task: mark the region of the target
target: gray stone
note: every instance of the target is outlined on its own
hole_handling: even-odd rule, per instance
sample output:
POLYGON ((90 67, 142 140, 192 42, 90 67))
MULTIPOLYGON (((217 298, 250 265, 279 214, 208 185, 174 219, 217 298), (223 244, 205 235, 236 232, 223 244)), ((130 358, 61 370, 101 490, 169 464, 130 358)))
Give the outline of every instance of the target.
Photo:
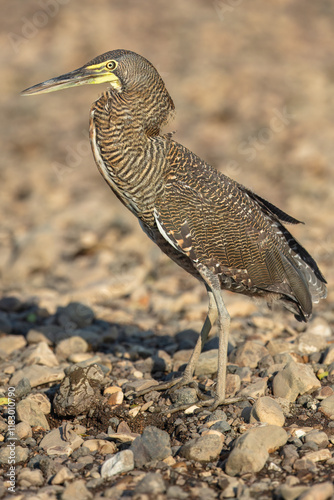
POLYGON ((48 422, 44 414, 37 403, 27 398, 20 401, 17 405, 16 409, 18 418, 21 422, 25 422, 32 427, 40 427, 46 430, 50 429, 48 422))
POLYGON ((21 470, 18 474, 17 479, 19 485, 24 488, 28 488, 32 486, 42 486, 44 483, 44 478, 41 470, 37 469, 33 470, 26 468, 21 470))
POLYGON ((220 420, 216 422, 209 428, 212 430, 216 430, 222 433, 228 432, 231 430, 231 426, 230 425, 227 421, 223 420, 220 420))
POLYGON ((6 335, 2 337, 0 337, 0 351, 2 351, 6 354, 8 355, 15 351, 15 350, 20 349, 26 346, 26 340, 24 336, 22 335, 6 335))
POLYGON ((232 397, 240 390, 241 382, 240 378, 238 374, 234 374, 228 373, 226 377, 226 394, 230 397, 232 397))
POLYGON ((42 365, 50 367, 56 367, 60 365, 55 355, 46 342, 39 342, 38 344, 34 344, 26 349, 25 350, 22 356, 22 360, 23 360, 25 364, 29 365, 34 364, 42 365))
POLYGON ((64 378, 65 374, 62 368, 55 368, 44 366, 34 364, 34 365, 27 366, 15 372, 10 381, 10 384, 15 387, 22 378, 27 378, 32 388, 41 385, 52 382, 59 382, 64 378))
POLYGON ((295 401, 299 395, 307 394, 322 386, 320 382, 315 375, 311 367, 300 363, 291 362, 286 365, 284 369, 275 376, 273 380, 273 390, 274 396, 286 398, 290 401, 295 401))
POLYGON ((129 471, 134 469, 134 457, 133 453, 130 448, 129 450, 125 450, 118 453, 113 456, 109 459, 104 462, 101 469, 101 476, 103 479, 107 479, 117 474, 129 471))
POLYGON ((238 347, 231 357, 231 361, 240 366, 247 366, 251 368, 256 368, 260 360, 269 353, 266 347, 259 343, 254 341, 247 341, 238 347))
POLYGON ((243 482, 241 478, 231 477, 223 473, 219 474, 218 484, 221 490, 222 490, 222 494, 220 498, 239 498, 243 487, 243 482))
MULTIPOLYGON (((53 343, 44 333, 38 330, 32 329, 27 333, 26 339, 29 345, 30 344, 37 344, 41 342, 46 342, 50 347, 53 343)), ((53 326, 55 325, 51 325, 49 326, 53 326)))
POLYGON ((334 395, 331 395, 325 399, 320 403, 319 410, 325 415, 332 420, 334 420, 334 395))
POLYGON ((334 362, 334 345, 331 345, 326 349, 324 357, 323 364, 328 365, 329 365, 334 362))
POLYGON ((266 461, 269 457, 269 453, 276 450, 287 442, 288 436, 285 430, 280 427, 272 425, 267 425, 251 429, 238 438, 227 460, 225 469, 227 474, 233 476, 246 473, 255 473, 261 470, 264 466, 266 461))
POLYGON ((308 332, 300 334, 297 338, 295 342, 297 346, 299 354, 307 354, 307 355, 318 352, 324 350, 327 345, 327 341, 326 338, 318 335, 314 335, 308 332))
POLYGON ((303 493, 298 498, 298 500, 330 500, 334 493, 334 486, 332 482, 326 481, 328 482, 323 482, 319 484, 316 484, 303 493))
POLYGON ((134 440, 130 448, 133 452, 136 467, 140 467, 149 462, 155 460, 162 460, 172 455, 172 452, 170 444, 170 437, 168 433, 153 426, 147 426, 144 430, 143 434, 134 440))
POLYGON ((283 456, 282 464, 281 464, 283 468, 291 468, 296 460, 299 458, 299 455, 295 445, 289 444, 283 447, 281 451, 281 455, 283 456))
POLYGON ((219 456, 221 452, 223 446, 224 438, 222 434, 217 431, 213 431, 212 433, 205 434, 197 438, 195 438, 189 441, 182 446, 179 452, 180 455, 188 460, 192 460, 202 462, 208 462, 216 460, 219 456))
POLYGON ((75 366, 71 367, 63 382, 62 382, 53 402, 55 413, 61 416, 75 416, 89 412, 93 408, 101 401, 100 387, 104 377, 102 370, 96 365, 93 365, 83 368, 75 366))
POLYGON ((195 389, 190 387, 182 387, 180 388, 170 392, 170 398, 172 402, 176 405, 193 404, 197 402, 198 400, 197 394, 195 389))
POLYGON ((148 472, 145 476, 138 484, 135 489, 135 494, 160 494, 166 491, 165 483, 160 473, 148 472))
POLYGON ((195 376, 206 375, 210 375, 216 373, 218 368, 218 349, 213 349, 208 351, 202 352, 199 357, 195 370, 195 376))
POLYGON ((255 403, 251 410, 250 421, 252 423, 257 421, 270 424, 275 425, 282 427, 284 424, 285 420, 283 412, 279 404, 275 400, 270 397, 265 396, 259 398, 255 403))
POLYGON ((314 336, 318 336, 327 338, 332 336, 332 331, 331 327, 327 321, 323 318, 319 316, 311 320, 308 324, 307 329, 307 333, 314 336))
POLYGON ((12 324, 6 313, 2 312, 0 312, 0 332, 2 333, 9 334, 12 330, 12 324))
POLYGON ((41 393, 33 393, 35 394, 31 394, 25 399, 35 402, 39 407, 42 412, 46 415, 50 414, 51 410, 51 403, 47 396, 45 394, 41 393))
POLYGON ((329 444, 329 440, 327 435, 325 432, 317 430, 312 430, 311 432, 307 433, 305 437, 304 438, 304 442, 307 443, 312 442, 316 444, 321 448, 325 448, 329 444))
POLYGON ((85 481, 82 479, 80 479, 68 484, 65 489, 62 493, 61 496, 61 500, 72 500, 76 499, 85 500, 92 500, 93 496, 91 492, 86 488, 85 481))
POLYGON ((269 378, 265 377, 264 378, 260 378, 254 382, 250 384, 248 384, 245 388, 238 392, 238 396, 243 397, 248 397, 257 398, 263 396, 264 396, 265 392, 267 388, 267 383, 268 379, 269 378))
POLYGON ((189 492, 180 487, 181 486, 173 485, 175 486, 170 486, 167 491, 167 499, 170 500, 187 500, 189 497, 189 492))
POLYGON ((63 466, 62 466, 60 470, 55 474, 51 481, 51 484, 57 485, 64 484, 65 480, 66 481, 72 480, 75 477, 72 471, 70 471, 67 467, 63 466))
POLYGON ((58 321, 60 325, 65 327, 65 329, 69 329, 72 325, 74 323, 77 327, 82 328, 91 325, 94 319, 94 313, 92 309, 86 305, 79 302, 72 302, 62 309, 58 315, 58 321))
POLYGON ((83 439, 75 433, 72 429, 71 425, 67 424, 64 425, 47 433, 42 440, 39 445, 40 448, 45 450, 48 455, 71 455, 71 453, 83 443, 83 439))
POLYGON ((285 484, 279 486, 276 490, 277 495, 284 500, 295 500, 300 497, 303 493, 309 489, 307 486, 302 485, 292 486, 285 484))
POLYGON ((72 336, 72 337, 62 340, 58 344, 56 348, 56 354, 58 358, 63 359, 67 359, 71 355, 79 353, 86 353, 89 347, 87 341, 82 338, 78 336, 72 336))
POLYGON ((15 427, 15 431, 19 438, 21 439, 25 439, 29 437, 32 437, 32 431, 31 426, 27 423, 22 421, 22 422, 17 423, 15 427))
POLYGON ((20 446, 16 446, 15 441, 13 445, 14 446, 8 446, 11 442, 7 442, 5 446, 3 446, 0 450, 0 464, 8 464, 8 460, 10 459, 14 459, 16 464, 17 463, 24 462, 28 459, 29 455, 29 450, 28 448, 24 448, 20 446))
POLYGON ((17 383, 17 384, 15 388, 15 394, 18 399, 19 397, 19 399, 24 397, 31 392, 31 386, 28 378, 24 377, 17 383))

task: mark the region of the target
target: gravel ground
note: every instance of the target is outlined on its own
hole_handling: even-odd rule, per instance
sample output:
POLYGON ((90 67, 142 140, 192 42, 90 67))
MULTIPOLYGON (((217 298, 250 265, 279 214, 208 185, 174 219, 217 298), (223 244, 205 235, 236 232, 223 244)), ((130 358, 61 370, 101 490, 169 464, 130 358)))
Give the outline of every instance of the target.
MULTIPOLYGON (((332 133, 334 69, 332 51, 333 3, 285 0, 277 5, 258 0, 251 3, 226 1, 118 1, 97 3, 53 0, 39 2, 11 0, 1 21, 4 46, 2 53, 1 134, 3 138, 0 171, 2 185, 0 241, 0 498, 63 499, 83 498, 186 499, 333 499, 334 389, 334 310, 333 173, 334 155, 332 133), (211 412, 205 409, 174 411, 181 404, 197 404, 196 390, 184 388, 167 393, 154 390, 137 399, 133 393, 181 374, 205 317, 207 305, 205 288, 168 260, 142 233, 136 220, 120 205, 97 172, 88 146, 88 107, 103 89, 92 86, 37 97, 19 98, 19 90, 75 68, 102 52, 124 47, 142 54, 158 67, 174 100, 178 112, 172 127, 177 139, 213 165, 307 224, 293 228, 293 233, 315 257, 329 282, 327 300, 315 306, 313 318, 307 325, 298 323, 288 312, 227 292, 223 295, 232 318, 228 373, 228 394, 244 397, 244 401, 211 412), (9 489, 15 474, 15 493, 9 489)), ((211 337, 201 357, 195 376, 205 394, 214 388, 217 366, 217 339, 211 337)))

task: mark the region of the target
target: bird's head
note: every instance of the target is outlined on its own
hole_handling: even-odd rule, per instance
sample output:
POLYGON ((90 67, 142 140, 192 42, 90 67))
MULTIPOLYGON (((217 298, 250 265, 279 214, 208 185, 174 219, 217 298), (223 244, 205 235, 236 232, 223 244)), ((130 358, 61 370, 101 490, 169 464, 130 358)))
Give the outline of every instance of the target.
POLYGON ((155 82, 165 87, 159 74, 152 64, 145 58, 133 52, 126 50, 114 50, 103 54, 95 58, 83 66, 73 71, 57 77, 50 79, 26 89, 20 94, 25 95, 30 95, 51 92, 76 86, 87 84, 92 84, 109 83, 112 88, 120 92, 125 91, 150 89, 155 82))

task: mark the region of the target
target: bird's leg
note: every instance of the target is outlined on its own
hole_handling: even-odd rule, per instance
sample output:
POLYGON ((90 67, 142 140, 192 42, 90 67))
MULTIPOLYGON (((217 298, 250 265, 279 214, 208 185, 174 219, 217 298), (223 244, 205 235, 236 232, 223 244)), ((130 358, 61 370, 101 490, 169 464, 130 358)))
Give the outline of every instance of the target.
POLYGON ((183 376, 181 380, 183 385, 189 384, 192 381, 194 372, 200 355, 202 351, 203 347, 207 340, 209 334, 218 316, 218 313, 215 299, 212 291, 208 289, 209 304, 208 311, 207 315, 197 342, 186 367, 183 376))
MULTIPOLYGON (((211 290, 207 287, 209 301, 208 312, 204 323, 194 349, 189 360, 182 377, 154 386, 148 388, 142 391, 140 391, 135 395, 139 396, 143 395, 154 390, 165 390, 173 388, 174 389, 193 383, 193 376, 197 362, 203 347, 214 324, 218 316, 216 301, 211 290)), ((200 398, 199 391, 197 392, 200 398)))
POLYGON ((197 403, 197 406, 209 406, 213 410, 222 404, 228 404, 240 401, 240 398, 233 398, 225 399, 226 387, 227 358, 228 350, 228 343, 230 327, 230 316, 223 301, 219 279, 216 275, 208 270, 208 269, 201 266, 199 270, 203 278, 206 282, 208 291, 210 289, 213 297, 215 301, 216 309, 218 316, 218 334, 219 338, 218 357, 218 364, 217 379, 216 394, 215 398, 197 403))

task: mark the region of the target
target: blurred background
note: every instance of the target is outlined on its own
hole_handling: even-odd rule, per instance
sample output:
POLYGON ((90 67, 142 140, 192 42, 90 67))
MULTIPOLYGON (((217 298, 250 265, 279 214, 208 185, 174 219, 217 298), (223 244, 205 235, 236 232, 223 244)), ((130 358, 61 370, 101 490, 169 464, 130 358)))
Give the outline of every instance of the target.
MULTIPOLYGON (((90 105, 104 90, 103 86, 88 86, 40 96, 20 97, 19 92, 27 87, 77 68, 101 53, 118 48, 130 49, 146 57, 158 68, 175 103, 177 114, 169 129, 176 132, 175 138, 221 171, 258 193, 306 224, 290 229, 317 260, 329 283, 329 298, 315 309, 333 321, 334 233, 333 207, 334 115, 333 3, 329 0, 315 0, 269 2, 262 0, 168 0, 101 0, 95 3, 85 0, 10 0, 1 18, 1 138, 0 176, 1 184, 0 270, 2 294, 34 299, 50 312, 74 299, 92 305, 100 316, 114 322, 134 323, 144 328, 172 330, 190 326, 198 329, 207 308, 204 288, 159 252, 142 232, 136 220, 116 199, 97 171, 88 142, 88 120, 90 105)), ((250 303, 248 299, 225 293, 232 314, 256 312, 261 305, 250 303)), ((295 321, 287 312, 286 321, 295 321)))

